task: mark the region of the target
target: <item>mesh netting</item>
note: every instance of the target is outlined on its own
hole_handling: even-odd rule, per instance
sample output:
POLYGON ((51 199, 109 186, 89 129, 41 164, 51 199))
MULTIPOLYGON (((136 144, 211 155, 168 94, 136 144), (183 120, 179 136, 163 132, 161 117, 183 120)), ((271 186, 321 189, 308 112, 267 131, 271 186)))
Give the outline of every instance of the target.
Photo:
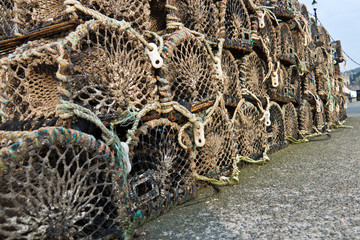
POLYGON ((249 55, 245 56, 240 60, 238 61, 240 74, 240 78, 241 84, 256 95, 259 96, 266 96, 267 94, 266 85, 265 87, 264 81, 266 74, 266 66, 263 60, 260 59, 258 55, 254 52, 249 55))
POLYGON ((268 134, 268 138, 267 140, 272 149, 276 149, 284 145, 285 143, 285 129, 284 118, 282 110, 280 106, 275 102, 270 102, 270 110, 269 108, 270 113, 270 117, 271 125, 265 128, 268 134))
MULTIPOLYGON (((170 11, 175 16, 171 16, 171 19, 181 23, 187 28, 189 29, 205 35, 206 39, 212 41, 216 41, 221 36, 223 29, 223 23, 220 19, 220 12, 218 6, 220 7, 222 1, 212 0, 181 0, 177 1, 173 0, 169 0, 167 6, 170 10, 177 9, 174 11, 170 11)), ((174 21, 169 21, 168 24, 174 24, 174 21)), ((170 28, 174 28, 172 25, 170 28)))
POLYGON ((226 110, 219 107, 216 107, 212 115, 208 117, 209 121, 205 125, 205 144, 202 148, 197 148, 196 159, 195 158, 196 166, 196 172, 201 175, 206 176, 213 178, 217 178, 231 174, 233 160, 235 156, 234 141, 233 134, 231 126, 226 110))
POLYGON ((347 110, 347 100, 345 96, 343 95, 340 96, 339 109, 340 107, 339 112, 339 120, 342 121, 346 119, 347 117, 346 108, 347 110))
POLYGON ((305 4, 299 4, 301 5, 300 12, 302 16, 307 22, 308 24, 310 21, 310 19, 308 10, 305 4))
POLYGON ((261 157, 266 147, 265 131, 265 127, 263 121, 261 121, 262 116, 258 109, 250 102, 246 102, 244 103, 240 103, 234 115, 232 120, 233 124, 234 133, 236 137, 236 141, 237 153, 241 156, 249 157, 255 159, 257 159, 261 157))
POLYGON ((319 28, 319 30, 320 38, 324 46, 327 48, 330 46, 331 39, 330 36, 324 26, 321 25, 319 28))
MULTIPOLYGON (((291 97, 290 98, 291 100, 296 102, 300 102, 301 96, 301 78, 303 77, 297 68, 291 67, 288 70, 290 78, 287 86, 285 86, 285 96, 291 97)), ((314 84, 314 88, 315 90, 315 86, 314 84)))
POLYGON ((167 14, 166 9, 166 0, 150 0, 150 15, 151 31, 158 32, 163 30, 166 29, 166 18, 167 14))
POLYGON ((229 48, 238 49, 243 49, 242 42, 250 43, 251 28, 250 19, 247 10, 244 5, 243 1, 237 0, 227 0, 226 6, 225 19, 225 46, 229 48))
MULTIPOLYGON (((124 20, 131 23, 132 27, 142 31, 150 29, 150 6, 148 1, 132 0, 80 0, 79 2, 85 6, 112 18, 124 20)), ((18 16, 19 28, 20 33, 25 34, 36 28, 40 28, 66 18, 67 14, 65 10, 66 6, 63 0, 57 0, 53 1, 47 0, 24 0, 19 3, 16 10, 18 16)), ((77 18, 77 15, 73 16, 77 18)))
POLYGON ((161 75, 164 79, 163 84, 159 89, 162 96, 164 97, 162 101, 166 101, 171 100, 192 105, 196 103, 207 101, 214 98, 218 89, 213 63, 208 53, 206 48, 202 42, 191 34, 185 31, 178 31, 169 36, 169 37, 165 43, 164 50, 164 64, 161 70, 161 75), (170 89, 169 93, 165 92, 170 89))
POLYGON ((156 89, 155 85, 156 80, 153 76, 152 67, 151 63, 145 53, 145 47, 138 40, 131 38, 129 33, 121 29, 114 29, 94 23, 86 26, 87 30, 82 32, 83 35, 73 47, 68 49, 67 54, 72 67, 68 70, 68 82, 66 85, 66 96, 72 102, 90 109, 97 115, 105 115, 114 114, 124 110, 129 106, 134 107, 137 111, 142 109, 145 105, 153 102, 156 89))
POLYGON ((276 31, 272 21, 270 17, 269 17, 267 13, 264 18, 264 24, 265 24, 263 28, 260 27, 258 21, 258 17, 253 17, 252 20, 254 30, 256 31, 258 36, 261 37, 265 45, 270 54, 270 56, 275 62, 277 58, 277 57, 280 53, 279 54, 280 48, 280 39, 276 31))
MULTIPOLYGON (((4 100, 0 102, 0 108, 4 111, 7 116, 7 120, 12 121, 37 120, 42 119, 50 119, 55 117, 55 106, 59 103, 60 95, 57 89, 61 84, 56 75, 58 69, 57 60, 57 49, 50 46, 45 46, 41 51, 32 51, 32 49, 26 50, 15 55, 11 55, 7 58, 1 59, 0 77, 3 84, 0 87, 0 95, 4 100)), ((33 48, 40 47, 41 42, 36 42, 31 44, 33 48)))
POLYGON ((316 128, 320 131, 324 131, 326 127, 326 123, 325 108, 323 102, 320 100, 318 100, 317 104, 316 102, 315 113, 315 124, 316 128))
POLYGON ((13 19, 13 3, 12 1, 4 0, 0 0, 0 40, 12 36, 14 33, 14 22, 12 21, 13 19))
POLYGON ((181 136, 183 143, 187 146, 187 150, 181 147, 178 141, 178 137, 180 128, 176 123, 172 123, 167 119, 158 119, 146 123, 136 131, 136 139, 131 148, 132 166, 129 183, 131 200, 131 213, 143 216, 151 216, 159 214, 163 210, 168 209, 170 205, 184 202, 188 200, 193 196, 194 192, 193 186, 194 182, 194 161, 193 157, 192 144, 187 133, 183 132, 181 136))
POLYGON ((302 61, 304 61, 305 55, 305 40, 303 34, 300 33, 300 31, 294 30, 291 31, 292 38, 293 54, 297 54, 295 55, 302 61))
POLYGON ((297 112, 293 104, 291 103, 289 103, 282 106, 282 109, 284 117, 284 133, 286 137, 290 136, 296 138, 298 137, 298 132, 299 130, 298 125, 298 121, 297 112))
POLYGON ((225 49, 222 53, 222 55, 221 64, 224 77, 223 83, 220 85, 222 86, 220 90, 223 94, 226 94, 237 98, 241 98, 241 86, 239 78, 239 73, 238 66, 234 57, 230 51, 226 50, 225 49))
POLYGON ((280 59, 284 61, 290 61, 291 63, 291 57, 292 57, 294 53, 294 49, 293 42, 290 29, 287 23, 282 23, 281 23, 279 28, 278 26, 278 33, 280 37, 280 47, 281 51, 280 55, 280 59))
POLYGON ((322 40, 321 42, 320 32, 315 20, 316 19, 311 18, 310 21, 310 28, 311 32, 312 40, 316 46, 320 46, 323 45, 322 40))
MULTIPOLYGON (((337 41, 335 41, 331 43, 331 46, 335 49, 334 53, 334 57, 338 64, 339 63, 345 61, 345 59, 342 48, 341 41, 339 40, 337 41)), ((336 63, 335 65, 337 65, 336 63)))
POLYGON ((305 134, 303 133, 308 133, 313 131, 314 121, 313 107, 311 105, 307 100, 302 100, 302 102, 299 109, 299 125, 300 133, 305 134))
POLYGON ((124 200, 125 186, 122 175, 122 168, 116 167, 114 156, 107 146, 93 137, 76 131, 62 128, 45 128, 34 132, 0 132, 1 137, 7 139, 7 144, 0 149, 1 160, 5 165, 5 169, 1 169, 0 206, 0 238, 5 239, 76 239, 88 237, 95 238, 100 238, 112 232, 117 236, 121 236, 120 230, 115 230, 125 224, 126 214, 124 200))

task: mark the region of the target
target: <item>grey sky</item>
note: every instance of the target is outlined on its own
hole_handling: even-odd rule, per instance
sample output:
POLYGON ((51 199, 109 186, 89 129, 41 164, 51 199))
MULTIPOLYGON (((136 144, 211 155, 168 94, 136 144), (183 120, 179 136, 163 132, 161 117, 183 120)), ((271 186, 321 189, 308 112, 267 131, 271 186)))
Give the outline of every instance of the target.
MULTIPOLYGON (((317 0, 318 4, 318 8, 317 13, 319 19, 324 26, 335 40, 341 40, 343 49, 348 54, 356 61, 360 64, 360 27, 357 26, 358 22, 360 22, 360 0, 317 0)), ((309 13, 314 13, 311 3, 314 1, 312 0, 299 0, 299 2, 305 3, 308 9, 309 13)), ((346 57, 347 60, 348 70, 359 67, 346 57)), ((341 63, 342 70, 344 70, 344 63, 341 63)))

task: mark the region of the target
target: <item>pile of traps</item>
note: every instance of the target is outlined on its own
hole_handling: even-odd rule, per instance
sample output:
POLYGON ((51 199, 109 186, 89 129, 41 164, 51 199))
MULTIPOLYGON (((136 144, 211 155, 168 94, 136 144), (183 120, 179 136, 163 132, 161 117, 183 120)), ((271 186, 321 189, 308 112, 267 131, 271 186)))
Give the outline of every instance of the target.
POLYGON ((58 0, 0 0, 0 239, 131 239, 136 226, 165 212, 172 206, 183 203, 195 197, 199 188, 207 182, 220 185, 237 184, 241 167, 248 163, 262 163, 268 161, 267 153, 285 146, 288 139, 298 139, 314 133, 320 134, 346 118, 346 104, 339 64, 344 60, 340 41, 332 42, 325 28, 309 17, 306 7, 296 0, 266 1, 262 0, 58 0))

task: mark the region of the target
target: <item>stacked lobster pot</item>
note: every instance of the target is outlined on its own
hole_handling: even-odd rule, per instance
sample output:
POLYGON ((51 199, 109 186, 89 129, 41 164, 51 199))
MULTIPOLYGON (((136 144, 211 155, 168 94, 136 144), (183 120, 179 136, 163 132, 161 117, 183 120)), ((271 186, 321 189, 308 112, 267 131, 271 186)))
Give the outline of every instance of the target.
POLYGON ((136 226, 167 211, 173 206, 193 199, 205 182, 221 185, 236 184, 242 167, 247 163, 264 163, 268 161, 267 153, 285 146, 288 139, 294 139, 316 131, 320 132, 346 118, 346 101, 342 94, 342 82, 339 63, 344 61, 340 41, 332 42, 326 30, 309 17, 306 7, 297 1, 231 0, 68 0, 64 1, 0 0, 0 176, 2 183, 0 190, 0 239, 38 238, 61 239, 131 238, 136 226))

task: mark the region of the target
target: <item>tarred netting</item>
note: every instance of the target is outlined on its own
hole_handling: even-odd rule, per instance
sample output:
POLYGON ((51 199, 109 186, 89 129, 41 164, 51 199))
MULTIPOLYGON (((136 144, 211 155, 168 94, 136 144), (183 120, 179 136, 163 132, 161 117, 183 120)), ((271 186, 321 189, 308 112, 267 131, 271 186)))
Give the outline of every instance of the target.
POLYGON ((230 174, 232 170, 232 165, 235 155, 235 149, 234 138, 232 128, 227 112, 224 108, 220 107, 216 107, 214 110, 212 115, 208 117, 208 121, 205 125, 205 146, 197 148, 196 156, 195 160, 196 164, 196 172, 201 175, 209 177, 218 179, 222 176, 226 176, 230 174))
POLYGON ((129 183, 131 202, 131 212, 139 216, 152 216, 158 214, 167 209, 171 206, 189 200, 194 194, 195 166, 193 148, 188 134, 184 132, 181 133, 183 143, 187 146, 187 150, 180 146, 178 139, 180 128, 176 123, 171 122, 167 119, 160 119, 147 122, 136 131, 136 138, 131 145, 132 170, 130 173, 130 179, 129 183))
POLYGON ((230 51, 226 50, 224 50, 222 54, 221 64, 224 78, 222 83, 219 85, 222 86, 220 90, 223 94, 226 94, 237 98, 241 98, 241 89, 242 87, 240 82, 238 64, 237 66, 236 60, 230 51))
POLYGON ((14 17, 13 8, 14 4, 12 1, 4 0, 0 0, 0 40, 7 38, 13 35, 15 30, 13 19, 14 17))
POLYGON ((220 11, 221 4, 225 4, 221 1, 213 0, 181 0, 177 1, 173 0, 168 0, 167 6, 172 14, 169 16, 172 20, 167 22, 172 26, 168 26, 168 28, 175 29, 179 22, 189 29, 205 35, 205 39, 216 42, 219 37, 223 34, 224 23, 220 20, 222 11, 220 11))
POLYGON ((241 84, 256 95, 259 96, 266 96, 267 94, 266 86, 264 82, 266 75, 267 70, 264 61, 254 52, 249 55, 245 56, 240 60, 238 61, 240 74, 240 78, 241 84))
POLYGON ((237 49, 241 50, 247 48, 246 44, 251 44, 251 27, 250 18, 248 14, 247 10, 242 0, 226 0, 225 24, 225 46, 232 49, 237 49))
POLYGON ((161 70, 161 77, 165 79, 159 89, 164 101, 174 100, 183 104, 192 105, 196 103, 207 101, 215 98, 218 90, 218 86, 212 59, 211 59, 205 46, 198 38, 186 31, 177 31, 169 36, 166 41, 163 54, 164 56, 164 64, 161 70))
POLYGON ((314 121, 314 117, 313 108, 310 103, 306 100, 302 100, 302 102, 299 109, 299 124, 300 134, 304 135, 302 134, 310 133, 313 131, 314 121))
POLYGON ((234 133, 236 137, 236 142, 237 154, 241 156, 248 157, 255 159, 260 158, 265 150, 266 146, 266 135, 264 122, 261 120, 262 116, 258 109, 252 103, 248 102, 241 102, 237 109, 235 113, 232 120, 233 124, 234 133))
MULTIPOLYGON (((65 20, 70 15, 66 11, 66 6, 63 0, 57 0, 53 1, 47 0, 24 0, 18 2, 16 10, 15 10, 19 25, 19 33, 26 34, 32 30, 56 23, 57 22, 65 20)), ((132 0, 80 0, 79 3, 88 8, 98 11, 98 12, 115 19, 124 20, 131 23, 132 27, 141 31, 148 30, 150 29, 150 6, 148 1, 132 0)), ((82 12, 78 12, 82 15, 87 15, 82 12)), ((73 18, 78 17, 75 14, 73 18)), ((83 17, 87 19, 88 15, 83 17)))
POLYGON ((291 62, 295 60, 293 59, 295 51, 294 50, 293 41, 290 29, 287 23, 281 23, 277 30, 280 37, 280 54, 279 58, 284 61, 289 62, 291 62))
MULTIPOLYGON (((1 58, 0 78, 2 83, 0 87, 0 95, 3 100, 0 104, 2 110, 6 115, 6 121, 26 121, 46 119, 52 119, 56 116, 55 109, 60 100, 60 94, 57 88, 62 85, 55 75, 58 71, 57 57, 59 56, 57 46, 49 44, 44 46, 41 41, 36 41, 17 50, 17 55, 11 55, 7 58, 1 58)), ((26 130, 33 129, 30 125, 26 130)))
POLYGON ((270 102, 270 109, 269 107, 271 125, 265 128, 268 134, 267 139, 269 146, 271 146, 271 149, 277 149, 281 147, 285 144, 285 126, 283 113, 281 107, 275 102, 270 102))
POLYGON ((296 109, 292 103, 289 103, 282 106, 282 109, 284 117, 284 129, 285 135, 286 137, 290 136, 296 138, 298 137, 299 130, 298 125, 298 117, 296 109))
POLYGON ((94 22, 84 26, 86 30, 81 30, 83 34, 72 48, 68 48, 67 54, 71 65, 67 72, 67 83, 65 89, 64 95, 72 102, 90 109, 97 115, 104 115, 115 114, 125 110, 130 106, 139 112, 145 105, 155 101, 156 87, 155 88, 156 80, 153 74, 152 66, 148 56, 144 54, 146 50, 143 44, 139 40, 135 39, 126 31, 122 29, 115 29, 103 25, 98 22, 94 22))
POLYGON ((316 101, 315 112, 315 125, 317 129, 317 130, 321 131, 321 132, 325 130, 326 126, 326 123, 325 108, 323 103, 319 98, 317 102, 316 101))
POLYGON ((32 132, 0 132, 1 139, 7 139, 6 144, 1 146, 0 151, 2 166, 0 176, 1 180, 0 195, 0 239, 61 239, 98 238, 122 236, 121 227, 125 224, 127 217, 125 201, 126 185, 122 166, 118 165, 112 152, 103 142, 97 140, 92 136, 72 130, 61 128, 42 128, 41 130, 32 132))

